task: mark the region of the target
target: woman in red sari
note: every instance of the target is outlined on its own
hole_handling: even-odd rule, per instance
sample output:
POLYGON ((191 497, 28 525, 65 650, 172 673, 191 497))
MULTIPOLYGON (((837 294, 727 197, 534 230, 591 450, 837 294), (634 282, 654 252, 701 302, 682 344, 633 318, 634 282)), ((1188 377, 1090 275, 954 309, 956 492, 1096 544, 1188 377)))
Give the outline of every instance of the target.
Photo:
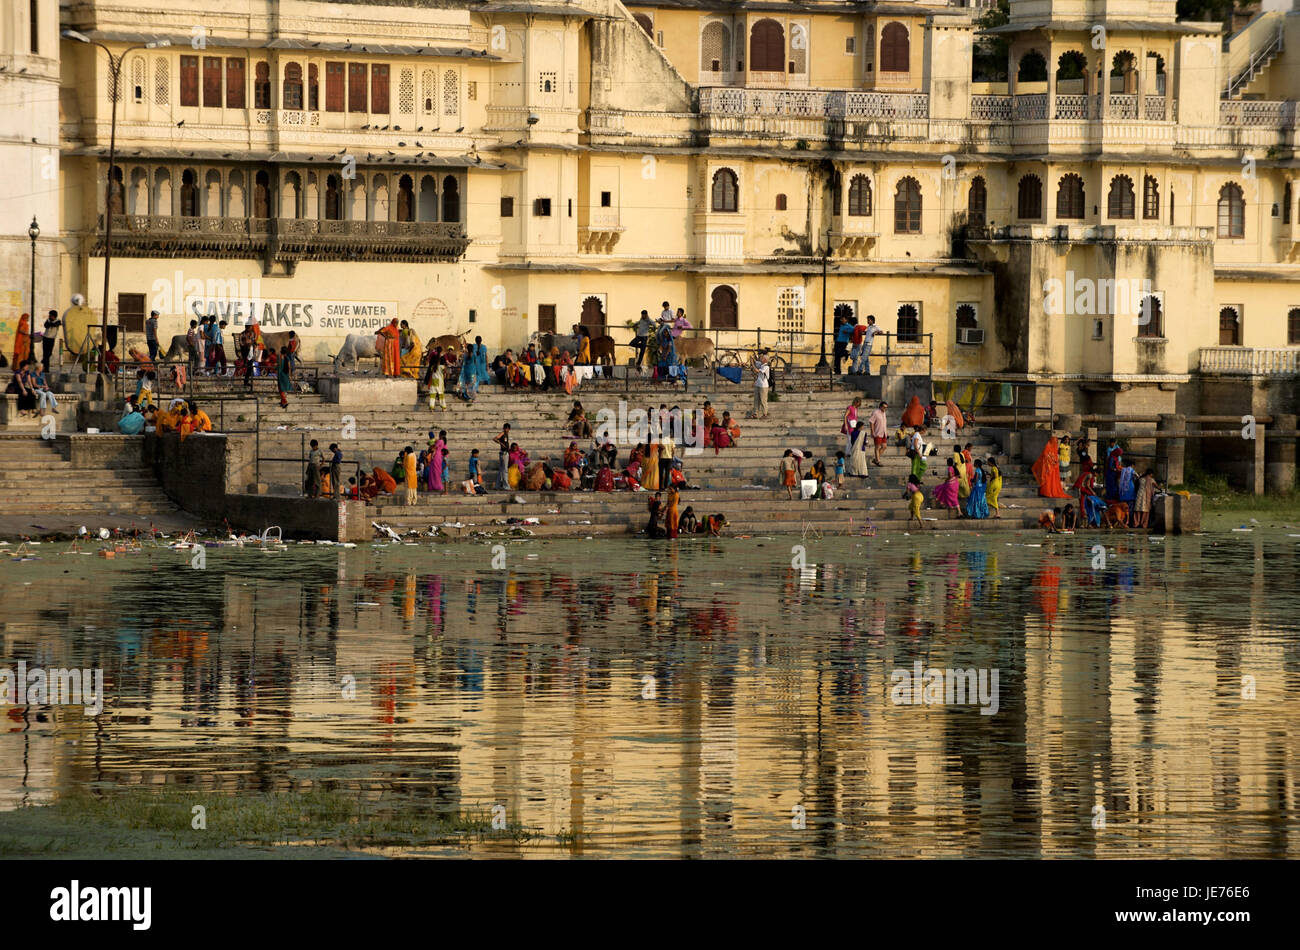
POLYGON ((1060 481, 1058 454, 1058 440, 1053 436, 1048 441, 1038 459, 1033 465, 1031 470, 1038 483, 1040 496, 1050 498, 1066 498, 1070 497, 1065 491, 1060 481))
POLYGON ((386 375, 395 377, 400 375, 402 371, 400 348, 400 332, 398 321, 395 317, 388 326, 382 328, 376 332, 376 348, 380 356, 382 372, 386 375))

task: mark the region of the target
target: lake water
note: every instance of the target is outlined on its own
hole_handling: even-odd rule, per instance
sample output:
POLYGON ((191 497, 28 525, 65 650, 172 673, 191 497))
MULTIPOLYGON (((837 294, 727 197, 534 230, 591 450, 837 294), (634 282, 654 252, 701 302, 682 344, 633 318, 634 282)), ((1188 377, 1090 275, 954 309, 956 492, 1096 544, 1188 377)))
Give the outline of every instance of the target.
MULTIPOLYGON (((816 539, 760 538, 668 543, 609 540, 334 547, 297 545, 280 552, 211 548, 201 571, 186 554, 159 547, 107 561, 43 544, 38 560, 0 562, 0 666, 102 668, 105 712, 92 720, 78 707, 6 707, 0 739, 0 810, 53 801, 76 788, 192 790, 204 800, 253 792, 345 791, 411 816, 503 807, 510 820, 540 832, 530 842, 479 841, 469 853, 538 856, 1300 857, 1297 779, 1300 774, 1300 529, 1262 528, 1178 538, 954 534, 816 539), (906 688, 929 671, 972 687, 971 695, 906 688)), ((387 846, 380 853, 438 853, 387 846)))

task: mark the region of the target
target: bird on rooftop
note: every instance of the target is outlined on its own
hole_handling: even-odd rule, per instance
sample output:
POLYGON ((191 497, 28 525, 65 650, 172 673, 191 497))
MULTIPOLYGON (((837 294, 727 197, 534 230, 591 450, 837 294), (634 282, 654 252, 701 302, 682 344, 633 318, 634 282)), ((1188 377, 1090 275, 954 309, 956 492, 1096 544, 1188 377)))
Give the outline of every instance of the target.
POLYGON ((184 126, 185 122, 184 118, 177 123, 177 128, 184 126))
POLYGON ((464 130, 464 126, 460 126, 456 131, 456 133, 462 133, 464 130))

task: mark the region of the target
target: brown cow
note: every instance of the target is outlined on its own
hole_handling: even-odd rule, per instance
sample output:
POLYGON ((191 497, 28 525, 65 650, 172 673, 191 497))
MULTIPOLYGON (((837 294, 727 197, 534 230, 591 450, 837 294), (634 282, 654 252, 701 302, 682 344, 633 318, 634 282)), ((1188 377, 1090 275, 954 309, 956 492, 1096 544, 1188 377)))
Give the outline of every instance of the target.
POLYGON ((451 350, 454 352, 458 352, 462 349, 469 331, 468 330, 456 335, 449 334, 437 336, 430 341, 426 348, 426 352, 431 352, 436 347, 441 347, 444 352, 451 350))
POLYGON ((677 357, 683 364, 695 359, 701 359, 707 368, 712 369, 715 360, 714 355, 715 348, 713 340, 708 338, 689 338, 681 337, 676 340, 674 346, 677 357))
POLYGON ((615 362, 615 342, 613 337, 608 335, 593 337, 590 342, 590 353, 593 364, 599 364, 603 366, 612 366, 615 362))

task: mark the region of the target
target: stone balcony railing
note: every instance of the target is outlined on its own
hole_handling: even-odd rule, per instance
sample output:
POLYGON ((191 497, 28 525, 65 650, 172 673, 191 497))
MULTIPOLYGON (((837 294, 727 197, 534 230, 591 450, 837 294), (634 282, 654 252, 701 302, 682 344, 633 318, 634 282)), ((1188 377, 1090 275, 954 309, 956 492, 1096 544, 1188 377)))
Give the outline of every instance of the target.
MULTIPOLYGON (((113 219, 113 255, 128 257, 165 257, 180 252, 192 257, 269 257, 315 260, 389 260, 422 261, 459 259, 469 243, 464 224, 453 222, 370 221, 296 218, 263 218, 144 215, 115 215, 113 219)), ((92 253, 101 257, 104 252, 104 217, 99 216, 92 253)))
POLYGON ((1061 223, 1022 223, 996 227, 964 225, 965 240, 979 242, 997 242, 1011 240, 1058 241, 1081 243, 1124 241, 1196 243, 1212 243, 1214 239, 1214 228, 1197 226, 1173 226, 1154 221, 1135 221, 1131 224, 1103 225, 1079 222, 1061 223))
POLYGON ((818 90, 760 89, 733 87, 705 87, 700 90, 700 113, 707 115, 740 116, 756 115, 848 119, 867 118, 924 119, 928 117, 929 95, 921 93, 894 93, 839 90, 818 90))
POLYGON ((1236 346, 1217 346, 1200 348, 1199 368, 1202 373, 1216 373, 1236 375, 1300 375, 1300 348, 1259 348, 1236 346))
POLYGON ((1237 100, 1221 100, 1220 105, 1220 125, 1253 128, 1292 129, 1296 127, 1296 101, 1237 100))

